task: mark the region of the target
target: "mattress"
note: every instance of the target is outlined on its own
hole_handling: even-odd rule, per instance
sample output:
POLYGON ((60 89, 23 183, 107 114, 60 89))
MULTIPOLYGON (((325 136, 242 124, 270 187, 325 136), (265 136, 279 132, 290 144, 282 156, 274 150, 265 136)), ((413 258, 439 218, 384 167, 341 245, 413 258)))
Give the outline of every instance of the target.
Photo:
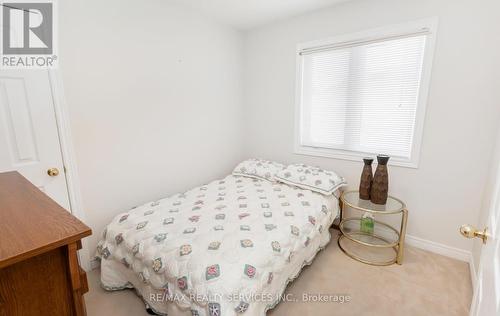
POLYGON ((323 195, 284 184, 230 175, 225 178, 170 197, 139 206, 116 216, 106 228, 98 245, 97 255, 101 260, 101 284, 107 290, 134 288, 152 310, 159 314, 180 315, 263 315, 283 299, 282 295, 289 281, 298 276, 303 266, 310 263, 318 251, 330 241, 330 235, 328 229, 339 212, 337 197, 323 195))

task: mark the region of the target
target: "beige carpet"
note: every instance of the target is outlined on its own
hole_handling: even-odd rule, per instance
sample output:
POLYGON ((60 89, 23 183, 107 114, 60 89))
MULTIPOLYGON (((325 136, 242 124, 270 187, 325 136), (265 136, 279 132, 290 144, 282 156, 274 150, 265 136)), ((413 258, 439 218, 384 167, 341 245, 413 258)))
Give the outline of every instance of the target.
MULTIPOLYGON (((472 296, 472 292, 469 268, 467 263, 462 262, 407 246, 405 260, 402 266, 396 265, 381 267, 366 265, 353 260, 345 255, 338 247, 336 241, 337 232, 332 230, 332 241, 327 248, 320 252, 311 266, 304 269, 298 279, 289 285, 287 291, 299 302, 283 302, 267 314, 271 316, 312 315, 318 316, 327 315, 406 315, 467 315, 472 296), (333 302, 315 302, 305 303, 301 302, 304 293, 334 295, 346 294, 350 296, 350 301, 342 304, 333 302)), ((109 292, 102 290, 99 285, 99 270, 95 270, 88 274, 90 291, 85 296, 88 315, 112 315, 116 316, 127 315, 147 315, 142 302, 132 290, 109 292)))

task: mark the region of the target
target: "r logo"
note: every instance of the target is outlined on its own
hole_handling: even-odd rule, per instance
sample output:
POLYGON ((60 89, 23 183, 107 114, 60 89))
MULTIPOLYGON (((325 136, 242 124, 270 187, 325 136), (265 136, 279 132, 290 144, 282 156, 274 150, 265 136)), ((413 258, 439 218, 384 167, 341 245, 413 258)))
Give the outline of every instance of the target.
POLYGON ((53 54, 53 4, 49 2, 41 3, 26 3, 12 2, 2 4, 3 14, 3 27, 2 31, 3 45, 3 55, 48 55, 53 54))

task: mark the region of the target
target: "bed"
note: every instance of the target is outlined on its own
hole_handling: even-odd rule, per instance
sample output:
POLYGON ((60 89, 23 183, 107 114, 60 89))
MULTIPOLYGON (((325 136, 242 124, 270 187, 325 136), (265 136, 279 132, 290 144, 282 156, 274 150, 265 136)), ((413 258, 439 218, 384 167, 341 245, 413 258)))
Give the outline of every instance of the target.
POLYGON ((330 240, 329 228, 339 212, 338 199, 334 194, 325 195, 286 184, 231 174, 224 178, 173 196, 139 206, 116 216, 106 228, 98 245, 97 254, 101 261, 101 283, 106 290, 117 290, 133 288, 151 310, 160 315, 263 315, 278 303, 288 283, 298 276, 304 266, 311 263, 315 256, 330 240))

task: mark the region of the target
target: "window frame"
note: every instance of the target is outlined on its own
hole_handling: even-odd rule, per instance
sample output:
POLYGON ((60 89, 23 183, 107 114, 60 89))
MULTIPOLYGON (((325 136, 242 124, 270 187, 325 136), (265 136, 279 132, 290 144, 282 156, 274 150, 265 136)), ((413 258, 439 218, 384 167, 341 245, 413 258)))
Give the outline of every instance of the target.
POLYGON ((296 81, 294 143, 294 153, 302 155, 314 156, 338 159, 360 161, 363 157, 376 155, 377 153, 364 152, 311 146, 301 144, 302 98, 303 69, 302 65, 303 59, 300 52, 306 49, 312 49, 325 46, 344 44, 350 42, 361 42, 374 40, 389 37, 395 37, 413 33, 420 32, 425 29, 428 30, 422 68, 420 87, 418 98, 412 147, 410 158, 398 157, 393 157, 389 160, 389 164, 399 166, 413 168, 418 168, 419 164, 424 125, 433 61, 437 31, 438 21, 438 17, 432 17, 395 25, 376 28, 354 33, 336 36, 331 38, 302 43, 298 44, 296 48, 296 81))

